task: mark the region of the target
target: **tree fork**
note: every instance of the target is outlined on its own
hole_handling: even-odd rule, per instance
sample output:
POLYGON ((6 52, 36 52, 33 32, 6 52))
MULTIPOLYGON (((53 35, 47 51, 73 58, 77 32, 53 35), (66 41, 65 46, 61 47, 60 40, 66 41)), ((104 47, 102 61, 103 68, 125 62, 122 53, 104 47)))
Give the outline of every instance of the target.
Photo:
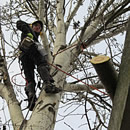
POLYGON ((109 57, 107 56, 106 56, 101 55, 97 56, 91 59, 90 61, 93 65, 98 75, 106 90, 110 96, 110 97, 113 101, 114 97, 114 96, 116 88, 117 83, 118 75, 115 69, 114 68, 112 63, 109 57))

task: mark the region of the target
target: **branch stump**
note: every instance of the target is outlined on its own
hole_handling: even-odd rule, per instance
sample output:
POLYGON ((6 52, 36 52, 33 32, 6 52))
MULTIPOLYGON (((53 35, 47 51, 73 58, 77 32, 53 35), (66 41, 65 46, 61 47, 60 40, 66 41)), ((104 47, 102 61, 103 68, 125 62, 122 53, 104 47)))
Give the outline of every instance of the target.
POLYGON ((116 88, 118 75, 109 57, 108 56, 100 55, 98 56, 97 56, 91 59, 90 61, 94 67, 99 77, 105 88, 107 92, 110 96, 110 97, 113 101, 114 97, 114 96, 116 88))

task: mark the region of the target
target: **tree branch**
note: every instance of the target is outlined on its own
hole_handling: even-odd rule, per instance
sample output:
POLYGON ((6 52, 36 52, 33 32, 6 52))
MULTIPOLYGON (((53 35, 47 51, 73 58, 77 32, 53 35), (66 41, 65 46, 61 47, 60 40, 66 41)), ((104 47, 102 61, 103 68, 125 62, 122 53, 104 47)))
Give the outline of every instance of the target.
POLYGON ((4 97, 2 98, 6 100, 9 110, 11 118, 13 124, 12 124, 14 127, 14 129, 18 129, 23 119, 24 119, 21 109, 19 105, 19 103, 15 97, 15 94, 9 91, 9 89, 7 88, 8 87, 0 83, 0 96, 4 97))
MULTIPOLYGON (((73 84, 67 83, 66 85, 65 83, 64 90, 64 91, 71 92, 81 92, 79 91, 89 92, 91 90, 95 90, 86 85, 80 84, 73 84)), ((104 89, 104 86, 101 84, 93 84, 92 86, 96 88, 97 89, 104 89)))
POLYGON ((77 12, 83 1, 84 0, 78 0, 78 1, 75 7, 71 13, 68 17, 65 25, 66 25, 66 33, 68 29, 71 22, 73 18, 77 12))
MULTIPOLYGON (((84 41, 84 46, 89 47, 87 46, 91 46, 90 45, 93 41, 94 40, 98 37, 96 36, 99 36, 104 29, 105 26, 105 29, 108 25, 109 24, 113 21, 115 20, 113 19, 115 19, 121 14, 119 13, 123 11, 122 10, 126 7, 129 2, 129 0, 127 0, 127 1, 123 3, 123 5, 110 16, 109 17, 103 26, 101 26, 90 38, 89 37, 85 43, 84 41)), ((81 46, 82 43, 79 43, 81 44, 77 46, 81 46)), ((86 34, 86 33, 85 32, 85 34, 86 34)))
MULTIPOLYGON (((47 52, 49 60, 50 62, 52 59, 51 52, 50 51, 49 44, 46 33, 45 34, 44 28, 43 28, 41 36, 42 42, 44 47, 47 52)), ((44 24, 45 12, 45 5, 44 0, 40 0, 39 3, 39 18, 44 24)), ((47 14, 46 13, 46 15, 47 15, 47 14)))
POLYGON ((57 10, 56 11, 57 15, 56 13, 57 19, 57 28, 56 39, 54 44, 55 48, 54 46, 54 52, 52 53, 56 54, 60 48, 61 46, 65 46, 66 44, 66 37, 65 28, 64 17, 63 8, 64 4, 64 0, 57 0, 57 10))
POLYGON ((89 18, 85 23, 79 37, 79 43, 81 41, 86 29, 94 18, 96 16, 97 12, 98 11, 101 4, 102 0, 99 0, 97 3, 97 4, 95 8, 91 14, 89 18))
POLYGON ((30 2, 30 0, 26 0, 26 2, 27 2, 29 6, 32 11, 32 12, 36 17, 38 20, 39 18, 33 8, 30 2))

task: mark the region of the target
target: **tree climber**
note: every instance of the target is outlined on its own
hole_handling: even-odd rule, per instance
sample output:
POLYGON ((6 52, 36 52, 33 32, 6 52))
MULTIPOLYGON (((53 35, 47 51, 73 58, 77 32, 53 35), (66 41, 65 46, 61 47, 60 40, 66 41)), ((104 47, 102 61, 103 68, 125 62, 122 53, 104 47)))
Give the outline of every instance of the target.
MULTIPOLYGON (((46 93, 50 93, 54 94, 60 92, 61 90, 54 85, 54 81, 49 72, 49 66, 46 59, 47 54, 46 53, 44 49, 41 49, 42 45, 40 46, 39 47, 40 43, 38 41, 38 37, 43 28, 43 23, 40 21, 39 20, 34 22, 31 26, 27 23, 23 21, 19 20, 18 22, 17 20, 17 29, 18 29, 22 32, 21 37, 21 41, 19 46, 20 52, 21 50, 20 56, 19 58, 22 64, 22 65, 27 83, 25 88, 25 92, 28 98, 29 103, 29 107, 31 107, 31 102, 33 102, 33 107, 35 104, 36 103, 32 101, 35 95, 35 99, 36 99, 35 92, 35 85, 36 85, 34 77, 34 72, 35 66, 37 66, 37 70, 42 80, 44 81, 45 85, 45 91, 46 93)), ((34 108, 30 108, 32 109, 34 108)))

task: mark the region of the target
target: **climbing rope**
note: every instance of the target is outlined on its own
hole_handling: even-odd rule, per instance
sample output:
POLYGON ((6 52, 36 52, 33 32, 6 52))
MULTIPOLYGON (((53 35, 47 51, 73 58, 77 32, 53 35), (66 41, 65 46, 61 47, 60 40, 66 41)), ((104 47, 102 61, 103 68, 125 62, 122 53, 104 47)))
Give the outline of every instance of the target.
POLYGON ((100 92, 101 93, 105 95, 109 95, 108 94, 104 92, 93 86, 88 84, 83 81, 82 81, 79 79, 68 73, 64 71, 58 67, 53 64, 47 63, 50 65, 62 72, 67 75, 73 78, 74 79, 75 79, 80 82, 89 87, 100 92))
POLYGON ((21 75, 21 76, 26 82, 27 84, 27 81, 23 75, 22 76, 22 72, 20 73, 18 73, 12 76, 11 80, 13 84, 17 85, 15 86, 19 86, 23 87, 27 85, 25 85, 17 84, 14 80, 15 77, 19 75, 21 75))
MULTIPOLYGON (((47 63, 56 69, 71 77, 74 79, 75 79, 80 82, 89 87, 92 89, 96 90, 105 95, 109 95, 108 94, 91 85, 87 84, 86 82, 82 81, 81 80, 66 72, 61 69, 53 64, 49 63, 47 63)), ((24 85, 20 85, 14 82, 13 78, 19 75, 20 75, 24 78, 22 79, 25 79, 26 83, 27 83, 26 79, 23 77, 22 72, 21 70, 21 73, 15 74, 16 75, 12 76, 12 80, 11 80, 15 85, 20 86, 26 86, 24 85)), ((76 47, 77 44, 75 44, 71 46, 60 51, 53 55, 54 56, 55 56, 73 47, 76 47)), ((85 49, 83 42, 81 45, 81 50, 85 49)))
MULTIPOLYGON (((62 50, 57 52, 57 53, 53 55, 54 57, 59 54, 73 47, 75 47, 73 48, 77 47, 78 43, 76 44, 74 44, 70 46, 65 48, 66 49, 62 49, 62 50)), ((81 51, 81 52, 87 47, 82 41, 80 46, 81 48, 80 47, 81 51)))
POLYGON ((11 79, 12 83, 16 85, 16 86, 20 86, 23 87, 27 85, 28 83, 28 82, 24 76, 23 77, 23 73, 19 62, 19 68, 21 71, 21 72, 16 74, 11 77, 11 79), (15 77, 19 75, 21 75, 21 76, 25 81, 26 82, 25 85, 17 84, 14 80, 15 77))
MULTIPOLYGON (((75 79, 80 82, 89 87, 92 89, 96 90, 105 95, 106 95, 110 96, 108 94, 91 85, 90 85, 85 82, 84 82, 70 74, 64 71, 58 67, 53 64, 52 64, 48 62, 48 64, 52 66, 58 70, 71 77, 74 79, 75 79)), ((53 55, 54 56, 55 56, 73 47, 77 47, 78 44, 75 44, 71 46, 60 51, 53 55)), ((82 42, 81 41, 81 45, 80 48, 81 46, 81 51, 83 51, 87 46, 82 42)))

